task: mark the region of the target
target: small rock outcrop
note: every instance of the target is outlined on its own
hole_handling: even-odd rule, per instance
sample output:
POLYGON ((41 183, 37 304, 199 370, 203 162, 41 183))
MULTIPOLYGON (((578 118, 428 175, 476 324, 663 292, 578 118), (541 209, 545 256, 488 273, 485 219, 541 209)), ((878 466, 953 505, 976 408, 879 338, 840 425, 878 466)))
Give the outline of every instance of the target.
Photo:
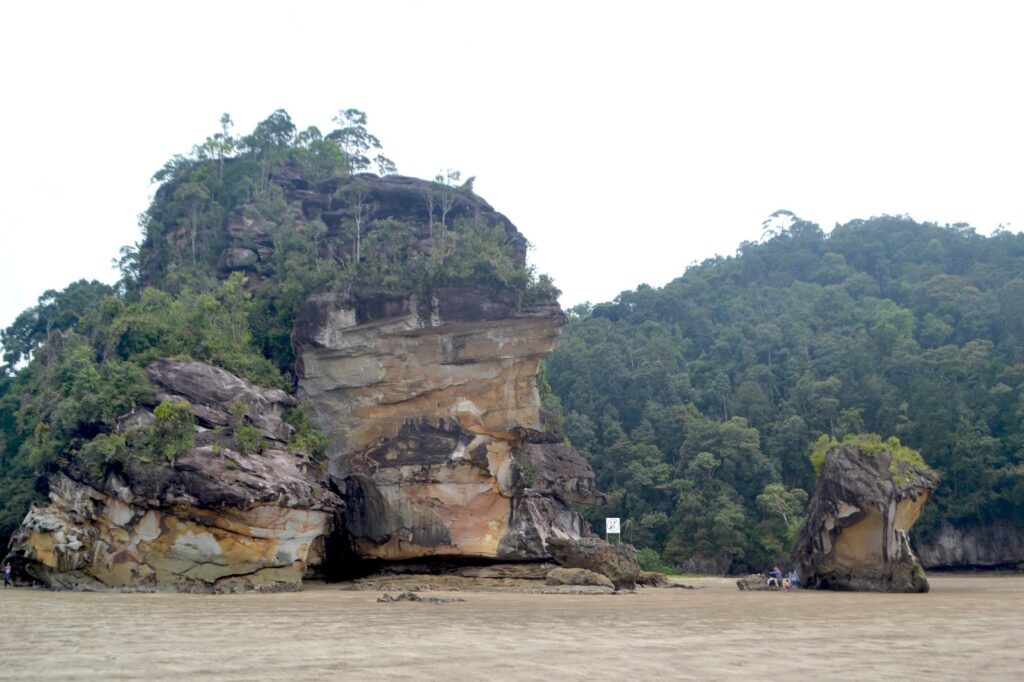
MULTIPOLYGON (((263 389, 210 365, 159 360, 150 365, 150 375, 161 391, 160 400, 187 400, 197 415, 195 446, 169 464, 157 456, 140 456, 102 469, 74 461, 48 477, 50 503, 34 505, 12 539, 9 557, 21 578, 56 588, 149 591, 228 592, 247 590, 275 591, 299 588, 305 571, 323 561, 324 543, 341 502, 327 487, 324 475, 303 453, 289 452, 278 438, 285 438, 292 428, 281 420, 284 408, 294 400, 282 392, 263 389), (226 416, 222 409, 237 399, 247 403, 250 421, 264 436, 261 453, 244 454, 233 448, 229 436, 201 425, 218 425, 226 416)), ((148 410, 140 409, 130 422, 143 426, 154 418, 148 410)))
POLYGON ((158 359, 151 362, 146 369, 149 379, 162 389, 156 396, 157 401, 188 402, 201 425, 211 429, 230 425, 230 411, 233 404, 240 403, 245 407, 243 418, 257 428, 263 437, 286 444, 295 430, 283 420, 286 409, 297 404, 297 400, 280 389, 268 389, 257 386, 223 369, 201 362, 192 361, 186 362, 168 359, 158 359))
POLYGON ((449 598, 427 597, 422 597, 414 592, 404 592, 394 597, 387 593, 383 594, 377 601, 379 603, 415 602, 440 604, 449 603, 461 603, 466 601, 461 598, 449 598))
POLYGON ((833 448, 826 454, 805 522, 798 536, 796 554, 802 587, 857 591, 926 592, 929 586, 922 567, 910 547, 908 533, 939 481, 934 474, 886 451, 869 453, 854 444, 833 448))
POLYGON ((602 504, 606 497, 597 490, 594 473, 590 464, 574 447, 561 443, 530 443, 521 448, 516 456, 525 482, 529 488, 539 494, 584 504, 602 504))
POLYGON ((497 564, 485 566, 473 566, 463 568, 457 571, 457 575, 468 578, 499 579, 544 580, 549 572, 558 566, 548 563, 514 563, 512 564, 497 564))
POLYGON ((665 574, 658 572, 641 570, 636 579, 636 585, 643 587, 651 587, 662 588, 671 586, 671 582, 665 574))
POLYGON ((614 585, 610 579, 605 575, 581 568, 556 568, 549 571, 546 577, 546 584, 553 585, 592 586, 606 587, 614 589, 614 585))
POLYGON ((769 575, 761 574, 753 574, 740 578, 736 581, 737 587, 740 591, 767 591, 771 589, 768 582, 769 575))
POLYGON ((636 558, 636 550, 631 544, 610 544, 599 538, 589 537, 580 539, 550 538, 547 542, 547 549, 556 562, 567 568, 583 568, 608 577, 617 589, 634 589, 640 572, 640 568, 636 558))

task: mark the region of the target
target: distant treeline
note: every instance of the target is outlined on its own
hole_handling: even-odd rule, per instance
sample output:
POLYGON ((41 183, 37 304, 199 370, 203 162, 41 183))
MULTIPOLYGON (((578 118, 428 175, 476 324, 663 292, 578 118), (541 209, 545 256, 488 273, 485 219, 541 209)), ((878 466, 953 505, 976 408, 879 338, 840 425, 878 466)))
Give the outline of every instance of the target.
POLYGON ((562 419, 569 439, 590 458, 611 501, 592 517, 623 516, 625 540, 657 552, 667 562, 698 569, 739 570, 760 568, 786 555, 815 479, 808 456, 815 439, 866 432, 895 437, 920 452, 943 480, 915 534, 924 541, 942 518, 960 526, 1005 519, 1024 524, 1024 237, 1003 230, 985 238, 966 225, 942 226, 889 216, 849 222, 826 235, 818 226, 781 211, 791 224, 758 243, 743 243, 735 257, 708 259, 659 290, 643 285, 605 304, 576 306, 558 350, 547 360, 548 408, 562 419))

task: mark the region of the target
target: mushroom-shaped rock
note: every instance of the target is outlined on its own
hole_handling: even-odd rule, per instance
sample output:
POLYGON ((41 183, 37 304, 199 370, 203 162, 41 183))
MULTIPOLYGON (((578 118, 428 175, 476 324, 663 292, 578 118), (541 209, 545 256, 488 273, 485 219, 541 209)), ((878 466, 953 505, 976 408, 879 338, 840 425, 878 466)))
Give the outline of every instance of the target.
POLYGON ((826 453, 806 520, 797 539, 796 554, 802 586, 813 588, 858 591, 909 592, 928 592, 929 585, 920 563, 910 547, 908 532, 938 484, 938 479, 924 464, 919 455, 894 441, 884 442, 875 440, 861 445, 835 445, 826 453))

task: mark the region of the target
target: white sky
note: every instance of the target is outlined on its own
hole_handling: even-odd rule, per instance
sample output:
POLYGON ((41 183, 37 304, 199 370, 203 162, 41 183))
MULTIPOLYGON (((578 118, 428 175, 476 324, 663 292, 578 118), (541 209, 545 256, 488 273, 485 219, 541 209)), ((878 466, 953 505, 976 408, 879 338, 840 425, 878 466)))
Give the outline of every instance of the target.
POLYGON ((885 213, 908 213, 918 220, 970 223, 986 234, 1002 222, 1015 232, 1024 227, 1024 58, 1021 51, 1022 9, 1012 2, 545 2, 48 2, 3 3, 0 16, 0 328, 49 288, 59 289, 79 278, 117 279, 109 264, 120 246, 140 239, 136 220, 154 190, 148 179, 166 160, 217 131, 220 113, 230 112, 243 133, 278 108, 286 108, 299 128, 313 124, 327 131, 338 108, 360 107, 401 173, 429 177, 448 166, 477 177, 475 191, 510 218, 535 246, 531 261, 563 290, 562 304, 605 301, 641 283, 662 286, 696 260, 733 253, 741 241, 759 239, 763 219, 781 207, 830 229, 836 222, 885 213))

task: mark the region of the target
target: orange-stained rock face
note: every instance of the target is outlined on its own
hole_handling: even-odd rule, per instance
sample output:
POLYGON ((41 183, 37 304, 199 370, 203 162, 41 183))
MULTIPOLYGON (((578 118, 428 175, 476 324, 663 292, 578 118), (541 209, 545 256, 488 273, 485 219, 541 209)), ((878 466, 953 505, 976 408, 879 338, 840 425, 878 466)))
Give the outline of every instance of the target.
POLYGON ((59 474, 55 474, 50 481, 50 504, 33 506, 12 544, 12 553, 28 575, 52 587, 106 589, 208 591, 297 589, 311 559, 318 562, 320 555, 310 550, 330 531, 330 513, 324 510, 291 508, 265 503, 246 509, 213 510, 187 505, 164 508, 149 506, 146 500, 119 497, 115 490, 124 489, 123 482, 113 481, 101 490, 59 474))
MULTIPOLYGON (((366 306, 389 316, 377 318, 361 312, 360 302, 327 293, 310 299, 296 324, 300 397, 310 402, 331 439, 332 467, 340 466, 348 456, 380 440, 395 437, 408 421, 454 419, 467 431, 514 441, 523 431, 541 429, 536 379, 540 360, 554 349, 564 319, 556 303, 526 312, 475 299, 461 307, 441 303, 436 295, 426 302, 410 297, 389 305, 366 306), (461 315, 456 319, 442 318, 442 311, 461 315)), ((472 296, 472 291, 448 290, 442 295, 451 297, 472 296)))
MULTIPOLYGON (((553 350, 565 318, 555 303, 524 311, 482 296, 475 290, 440 290, 428 299, 320 295, 309 300, 297 318, 295 336, 300 397, 309 404, 329 438, 330 472, 347 499, 346 521, 355 552, 367 558, 404 559, 432 556, 528 558, 544 555, 543 538, 551 534, 576 538, 589 530, 554 489, 549 504, 521 504, 526 486, 520 475, 522 445, 542 429, 536 379, 541 359, 553 350)), ((593 479, 593 472, 576 453, 583 466, 579 475, 593 479)))
POLYGON ((50 504, 36 506, 27 517, 14 548, 32 576, 54 587, 120 588, 150 590, 229 591, 240 589, 274 589, 298 587, 305 570, 311 544, 330 528, 327 512, 266 506, 224 516, 190 506, 172 512, 130 505, 95 489, 62 476, 54 479, 50 504))

